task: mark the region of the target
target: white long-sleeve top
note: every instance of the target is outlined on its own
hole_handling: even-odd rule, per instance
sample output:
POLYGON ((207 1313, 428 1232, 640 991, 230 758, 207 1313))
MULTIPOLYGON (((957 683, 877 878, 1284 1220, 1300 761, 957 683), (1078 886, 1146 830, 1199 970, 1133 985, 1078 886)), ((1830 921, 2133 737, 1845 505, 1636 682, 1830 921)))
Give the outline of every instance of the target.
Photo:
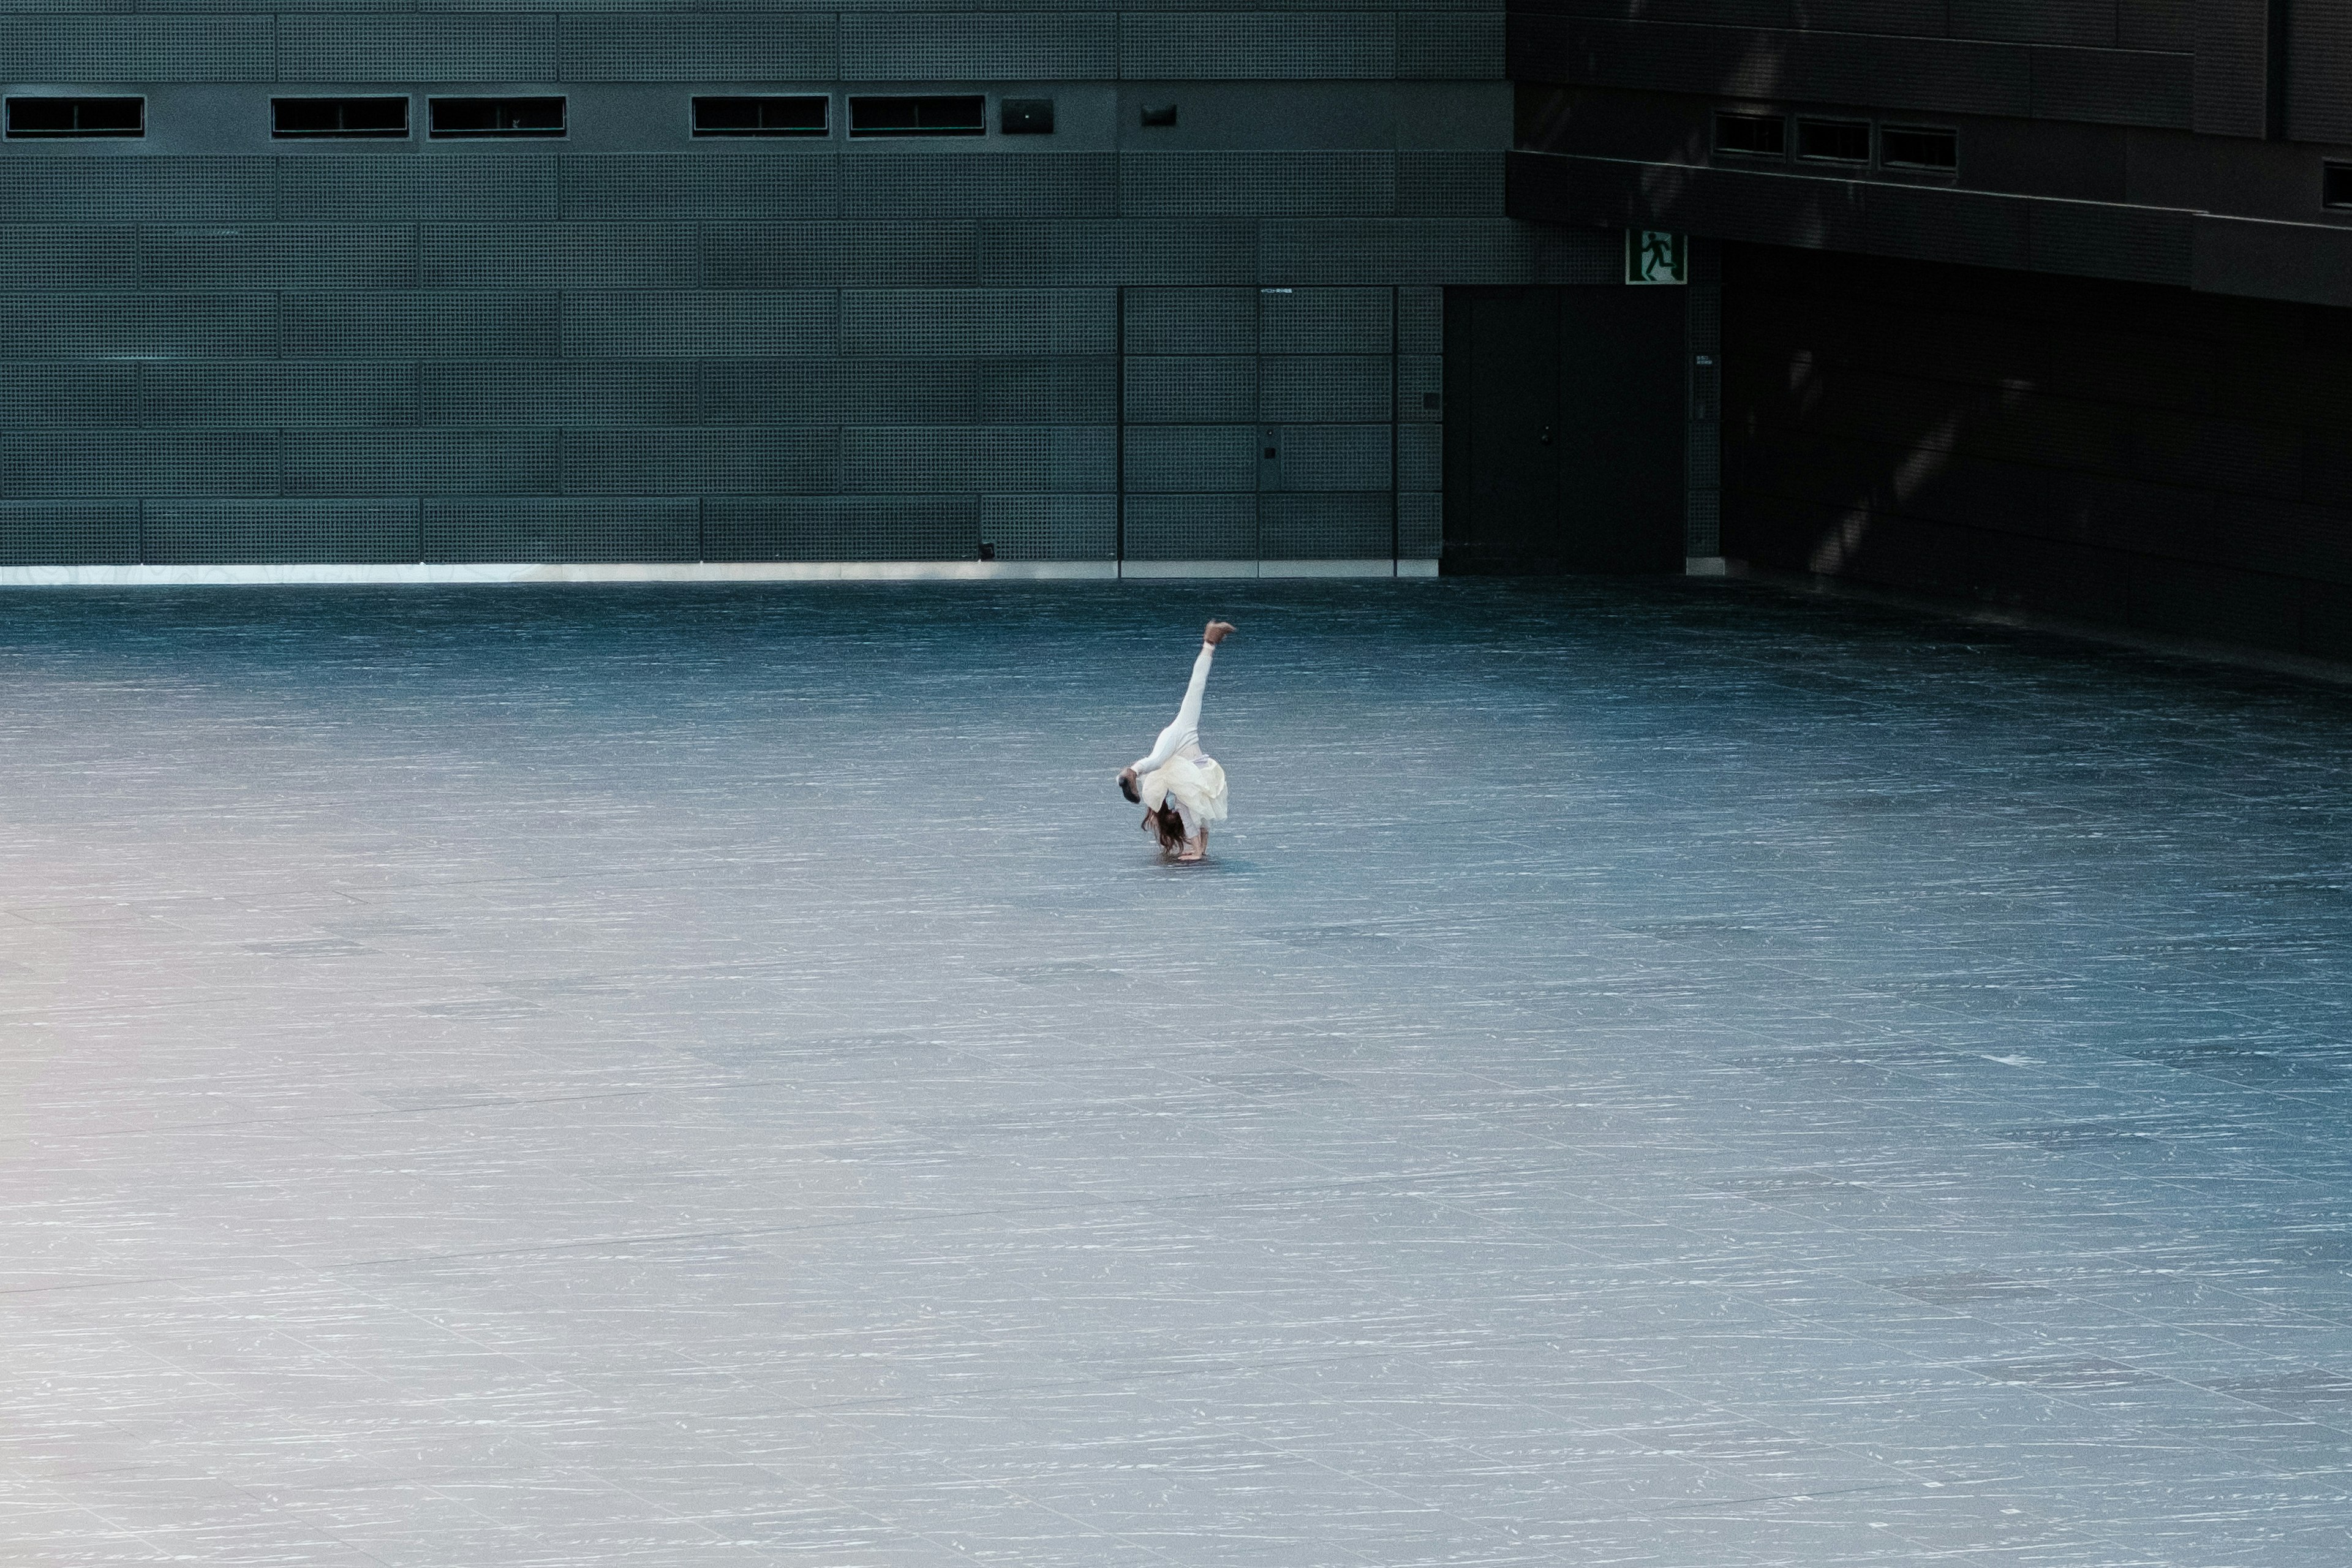
POLYGON ((1139 777, 1159 769, 1179 755, 1200 755, 1198 731, 1206 682, 1213 658, 1213 647, 1204 641, 1195 660, 1189 683, 1176 719, 1160 732, 1152 751, 1132 765, 1139 777))

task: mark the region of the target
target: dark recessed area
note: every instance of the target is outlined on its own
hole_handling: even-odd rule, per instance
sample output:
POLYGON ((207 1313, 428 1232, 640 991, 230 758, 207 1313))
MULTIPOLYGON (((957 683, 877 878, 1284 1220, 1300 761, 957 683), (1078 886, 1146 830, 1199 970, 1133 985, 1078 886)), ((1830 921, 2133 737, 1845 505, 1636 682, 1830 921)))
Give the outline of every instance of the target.
POLYGON ((851 137, 973 136, 985 134, 985 96, 969 95, 887 96, 854 96, 849 99, 851 137))
POLYGON ((1003 134, 1035 134, 1051 133, 1055 129, 1055 104, 1052 99, 1005 99, 1001 102, 1000 129, 1003 134))
POLYGON ((2323 183, 2323 205, 2332 208, 2352 208, 2352 163, 2329 163, 2324 165, 2323 183))
POLYGON ((5 134, 9 137, 139 137, 143 135, 143 99, 137 97, 9 97, 5 101, 5 134))
POLYGON ((1798 158, 1811 161, 1859 164, 1867 164, 1871 155, 1871 128, 1870 121, 1800 117, 1796 123, 1796 151, 1798 158))
POLYGON ((1715 142, 1717 153, 1745 158, 1784 159, 1787 149, 1787 122, 1782 115, 1723 110, 1717 113, 1715 123, 1715 142))
POLYGON ((769 96, 697 96, 692 100, 692 135, 698 136, 823 137, 829 132, 828 98, 822 95, 772 95, 769 96))
POLYGON ((1958 132, 1949 129, 1886 125, 1880 129, 1881 163, 1888 169, 1948 174, 1958 171, 1958 132))
POLYGON ((1140 125, 1146 128, 1171 128, 1178 125, 1178 107, 1173 104, 1143 106, 1140 110, 1140 125))
POLYGON ((436 98, 430 100, 430 138, 528 137, 562 136, 565 126, 565 100, 561 97, 527 98, 436 98))
POLYGON ((276 138, 404 138, 409 132, 409 102, 405 97, 367 97, 363 98, 288 98, 272 100, 272 135, 276 138))

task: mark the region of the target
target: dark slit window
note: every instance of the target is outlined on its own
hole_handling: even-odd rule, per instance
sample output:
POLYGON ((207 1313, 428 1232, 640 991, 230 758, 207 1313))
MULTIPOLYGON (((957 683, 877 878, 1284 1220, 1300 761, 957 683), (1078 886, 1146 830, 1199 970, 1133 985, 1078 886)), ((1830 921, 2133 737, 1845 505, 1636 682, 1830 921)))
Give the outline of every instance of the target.
POLYGON ((981 135, 985 133, 985 100, 982 94, 928 96, 853 96, 850 100, 850 133, 853 137, 958 136, 981 135))
POLYGON ((697 96, 692 100, 693 136, 824 136, 828 131, 828 100, 825 96, 799 95, 795 96, 697 96))
POLYGON ((1958 165, 1957 132, 1953 130, 1888 125, 1880 130, 1881 162, 1886 168, 1937 173, 1955 173, 1958 165))
POLYGON ((404 96, 338 99, 272 99, 274 138, 405 138, 408 134, 409 100, 404 96))
POLYGON ((143 136, 143 100, 137 97, 81 98, 67 97, 9 97, 5 101, 5 134, 9 137, 137 137, 143 136))
POLYGON ((1871 155, 1871 127, 1869 121, 1801 118, 1797 121, 1797 154, 1800 159, 1848 163, 1867 164, 1871 155))
POLYGON ((2323 184, 2323 205, 2332 208, 2352 208, 2352 163, 2332 163, 2324 164, 2323 184))
POLYGON ((564 134, 565 100, 561 97, 538 98, 436 98, 430 100, 430 138, 462 137, 556 137, 564 134))
POLYGON ((1776 115, 1719 110, 1716 117, 1716 145, 1717 152, 1738 156, 1779 159, 1786 156, 1787 129, 1785 118, 1776 115))

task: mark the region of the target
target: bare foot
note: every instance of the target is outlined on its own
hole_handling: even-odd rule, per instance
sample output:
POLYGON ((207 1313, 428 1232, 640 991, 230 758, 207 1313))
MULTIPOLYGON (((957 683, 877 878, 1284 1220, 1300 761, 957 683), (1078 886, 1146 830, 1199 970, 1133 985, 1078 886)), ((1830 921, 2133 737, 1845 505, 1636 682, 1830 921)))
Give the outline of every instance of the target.
POLYGON ((1223 640, 1235 631, 1236 627, 1231 623, 1220 620, 1213 620, 1209 622, 1204 632, 1204 641, 1212 647, 1221 644, 1223 640))
POLYGON ((1193 863, 1204 859, 1206 837, 1204 833, 1196 837, 1187 840, 1182 850, 1175 858, 1181 863, 1193 863))

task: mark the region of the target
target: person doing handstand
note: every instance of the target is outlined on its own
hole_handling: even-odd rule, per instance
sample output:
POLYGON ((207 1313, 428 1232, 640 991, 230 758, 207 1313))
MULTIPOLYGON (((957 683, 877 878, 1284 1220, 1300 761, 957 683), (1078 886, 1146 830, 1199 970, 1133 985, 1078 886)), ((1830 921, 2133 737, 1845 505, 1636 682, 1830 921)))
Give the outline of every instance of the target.
POLYGON ((1128 801, 1144 805, 1143 828, 1157 835, 1163 851, 1182 863, 1199 862, 1205 855, 1208 823, 1226 820, 1228 786, 1221 764, 1202 753, 1197 735, 1203 695, 1215 647, 1236 629, 1230 622, 1209 621, 1177 719, 1160 732, 1151 752, 1120 772, 1117 784, 1128 801))

